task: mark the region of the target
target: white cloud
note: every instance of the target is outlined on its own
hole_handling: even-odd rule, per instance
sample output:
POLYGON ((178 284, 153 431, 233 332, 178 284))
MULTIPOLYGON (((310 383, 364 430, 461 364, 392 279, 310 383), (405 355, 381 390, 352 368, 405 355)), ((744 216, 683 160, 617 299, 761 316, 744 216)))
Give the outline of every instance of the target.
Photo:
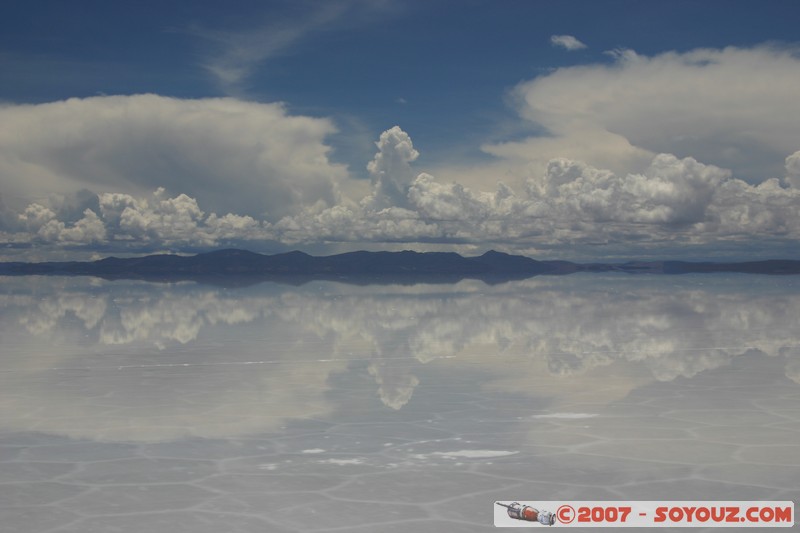
POLYGON ((177 246, 204 247, 270 241, 298 246, 334 243, 389 245, 393 243, 427 243, 451 246, 462 244, 522 251, 527 248, 606 244, 636 246, 640 250, 663 244, 706 244, 724 241, 748 243, 766 239, 800 239, 800 187, 794 186, 797 152, 785 159, 787 187, 775 178, 754 186, 733 176, 727 169, 666 153, 653 156, 641 172, 619 173, 565 157, 550 160, 541 174, 530 177, 516 190, 500 182, 493 191, 474 190, 457 182, 443 183, 430 174, 417 172, 412 165, 419 155, 408 134, 397 126, 381 134, 376 155, 367 167, 373 178, 372 191, 359 201, 342 197, 336 204, 322 201, 296 204, 289 214, 274 222, 234 210, 220 215, 189 194, 170 195, 160 187, 149 197, 118 192, 100 193, 95 200, 83 198, 84 204, 98 207, 84 210, 80 220, 34 202, 17 217, 24 232, 9 236, 9 240, 88 245, 96 242, 126 248, 177 246))
POLYGON ((573 51, 588 48, 585 44, 573 36, 571 35, 551 35, 550 41, 553 46, 563 47, 565 49, 569 51, 573 51))
POLYGON ((493 192, 475 191, 456 182, 442 183, 429 174, 421 173, 410 181, 413 171, 411 164, 417 156, 410 139, 401 129, 395 127, 382 135, 378 153, 369 168, 376 178, 373 193, 360 205, 343 205, 286 218, 275 226, 276 237, 295 242, 309 242, 314 240, 391 242, 398 241, 467 242, 494 245, 502 241, 512 248, 526 246, 632 242, 642 247, 658 243, 671 242, 687 244, 709 243, 721 238, 747 240, 765 237, 800 238, 800 190, 781 187, 776 179, 755 186, 732 177, 730 170, 669 154, 655 154, 643 171, 636 173, 617 173, 574 160, 560 158, 549 161, 543 174, 528 179, 521 194, 500 182, 493 192))
POLYGON ((394 207, 387 208, 377 211, 370 210, 360 206, 350 206, 340 205, 316 213, 307 210, 293 217, 287 217, 274 225, 275 236, 281 241, 292 244, 326 242, 378 243, 383 242, 416 242, 435 239, 441 236, 441 229, 434 224, 425 222, 412 210, 394 207))
POLYGON ((557 212, 548 214, 561 219, 580 219, 601 222, 605 221, 666 224, 702 222, 705 218, 705 211, 711 201, 717 186, 729 176, 729 172, 710 165, 704 165, 691 158, 680 160, 671 154, 658 154, 644 173, 618 176, 611 172, 594 168, 583 163, 562 159, 552 160, 549 164, 543 180, 529 180, 529 190, 532 198, 539 199, 557 212))
POLYGON ((29 231, 36 232, 43 226, 56 218, 56 214, 50 209, 37 203, 33 203, 26 207, 23 214, 19 215, 19 219, 29 231))
POLYGON ((365 205, 378 209, 393 206, 406 207, 408 187, 414 179, 415 173, 410 164, 418 158, 419 154, 414 148, 410 136, 397 125, 390 129, 383 132, 376 144, 379 150, 367 167, 371 177, 374 189, 372 195, 365 200, 365 205))
POLYGON ((179 245, 212 247, 231 242, 269 240, 272 236, 269 223, 249 216, 230 213, 220 216, 215 213, 206 214, 195 199, 183 194, 171 198, 166 196, 164 189, 157 189, 150 199, 121 193, 104 193, 97 196, 99 214, 89 208, 85 210, 81 219, 71 223, 59 219, 54 211, 37 203, 30 204, 18 218, 25 231, 10 235, 18 242, 31 241, 41 243, 81 245, 112 243, 122 248, 154 247, 179 245))
MULTIPOLYGON (((702 49, 643 56, 629 50, 613 50, 611 62, 561 68, 519 85, 514 91, 522 118, 546 130, 547 134, 483 147, 496 160, 471 169, 453 167, 433 175, 415 167, 419 154, 407 132, 396 126, 380 134, 375 155, 367 167, 372 183, 353 178, 345 166, 331 162, 328 137, 337 131, 330 119, 290 115, 282 104, 265 104, 228 98, 187 100, 151 95, 96 97, 38 105, 0 105, 0 237, 12 243, 172 245, 215 246, 223 242, 276 240, 295 245, 336 242, 361 243, 462 243, 520 249, 588 243, 652 244, 799 238, 800 186, 800 122, 794 119, 795 87, 800 86, 800 57, 797 50, 764 45, 751 48, 702 49)), ((355 0, 330 9, 322 7, 280 36, 225 41, 226 50, 243 61, 245 71, 328 24, 344 25, 340 12, 371 11, 355 0)), ((569 48, 570 39, 554 35, 552 43, 569 48)))
POLYGON ((120 216, 119 224, 121 230, 130 235, 139 238, 145 238, 152 236, 160 240, 168 242, 177 241, 187 241, 191 239, 197 234, 198 224, 204 214, 199 208, 196 200, 183 194, 171 199, 162 199, 163 189, 158 189, 155 195, 155 205, 151 208, 147 203, 137 202, 139 209, 130 206, 125 208, 120 216))
POLYGON ((786 182, 792 187, 800 189, 800 150, 799 150, 786 158, 785 162, 786 176, 786 182))
POLYGON ((86 244, 104 242, 106 237, 106 230, 103 222, 93 210, 87 208, 83 213, 83 218, 69 225, 62 221, 56 219, 56 214, 47 207, 34 203, 28 206, 22 214, 18 217, 34 238, 45 242, 71 244, 86 244))
POLYGON ((88 209, 84 211, 84 217, 76 222, 68 228, 64 223, 51 221, 39 230, 39 234, 43 236, 46 240, 57 240, 61 242, 80 244, 85 244, 99 242, 103 242, 106 237, 106 231, 103 223, 94 211, 88 209))
POLYGON ((163 189, 158 189, 150 200, 117 193, 108 193, 100 195, 99 200, 101 213, 116 240, 164 245, 185 244, 196 246, 213 246, 225 241, 236 240, 261 240, 268 239, 270 235, 267 231, 269 223, 256 221, 253 217, 229 213, 222 216, 212 213, 207 215, 200 209, 197 200, 184 194, 171 198, 166 198, 163 189))
POLYGON ((515 165, 534 165, 539 171, 553 158, 566 157, 620 173, 638 172, 657 153, 670 153, 682 158, 691 156, 698 160, 732 170, 736 177, 756 182, 783 174, 780 163, 786 155, 797 150, 797 140, 800 136, 800 122, 794 119, 797 100, 795 88, 800 84, 800 58, 798 51, 768 46, 751 48, 699 49, 683 53, 669 52, 649 57, 628 50, 617 51, 611 64, 600 63, 562 68, 519 85, 514 91, 522 117, 547 129, 549 135, 486 146, 485 150, 515 165))
POLYGON ((456 221, 464 223, 477 219, 486 217, 490 212, 489 199, 484 195, 475 195, 468 189, 455 182, 447 185, 436 182, 433 176, 423 173, 415 179, 408 192, 408 196, 416 211, 423 219, 438 221, 456 221))
POLYGON ((242 216, 229 213, 219 218, 214 212, 205 220, 205 224, 211 234, 214 235, 215 241, 220 239, 225 240, 233 240, 234 239, 247 240, 263 238, 263 234, 260 230, 262 226, 258 221, 248 216, 242 216))
POLYGON ((800 238, 800 188, 782 188, 777 179, 771 179, 753 187, 741 180, 730 180, 723 183, 715 193, 713 202, 708 206, 709 214, 706 222, 697 231, 707 233, 709 239, 714 236, 721 237, 757 238, 762 237, 784 237, 794 239, 800 238))
POLYGON ((39 105, 15 105, 0 107, 0 178, 5 198, 39 198, 44 194, 71 194, 80 188, 100 193, 123 193, 142 196, 162 186, 171 195, 185 194, 195 199, 208 210, 276 220, 303 206, 318 203, 333 205, 339 200, 336 182, 347 178, 346 168, 330 162, 325 138, 336 131, 330 120, 289 115, 281 104, 265 104, 229 99, 184 100, 153 95, 137 95, 75 99, 39 105))

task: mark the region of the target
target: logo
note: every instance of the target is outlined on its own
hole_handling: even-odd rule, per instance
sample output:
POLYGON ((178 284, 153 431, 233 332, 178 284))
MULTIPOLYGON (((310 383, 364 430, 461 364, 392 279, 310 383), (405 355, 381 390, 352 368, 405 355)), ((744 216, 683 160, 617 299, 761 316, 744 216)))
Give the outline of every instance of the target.
POLYGON ((761 528, 794 526, 794 503, 790 501, 576 501, 538 501, 534 502, 518 501, 507 502, 495 501, 494 526, 499 527, 530 527, 533 522, 543 526, 595 528, 650 527, 742 527, 761 528))
POLYGON ((547 525, 552 526, 555 522, 556 518, 554 514, 545 510, 540 510, 531 506, 523 505, 518 502, 513 502, 510 504, 506 504, 499 502, 494 502, 498 505, 506 508, 508 516, 513 519, 518 520, 532 522, 537 522, 543 525, 547 525))

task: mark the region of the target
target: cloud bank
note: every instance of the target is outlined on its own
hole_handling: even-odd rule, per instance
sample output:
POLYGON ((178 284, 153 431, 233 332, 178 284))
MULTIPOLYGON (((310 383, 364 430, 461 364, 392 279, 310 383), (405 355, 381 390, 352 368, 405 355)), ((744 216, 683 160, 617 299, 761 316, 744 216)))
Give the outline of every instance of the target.
POLYGON ((276 241, 297 246, 322 242, 365 243, 420 242, 453 244, 504 245, 509 248, 529 246, 634 242, 643 247, 666 243, 700 244, 723 240, 800 239, 800 193, 795 172, 797 153, 786 158, 786 182, 771 179, 754 186, 732 176, 729 170, 670 154, 657 154, 641 173, 618 174, 583 162, 561 158, 550 160, 543 175, 529 178, 521 192, 499 182, 494 192, 474 191, 455 182, 443 183, 425 172, 416 175, 412 165, 418 154, 409 136, 397 126, 381 134, 376 155, 368 167, 373 178, 372 189, 359 203, 346 199, 327 207, 319 201, 273 222, 243 214, 206 212, 197 199, 182 193, 171 198, 161 187, 148 198, 122 193, 97 194, 97 210, 85 208, 80 219, 70 223, 58 219, 54 210, 37 203, 29 204, 18 218, 24 232, 21 238, 43 243, 213 247, 232 242, 276 241))
POLYGON ((152 95, 136 95, 73 99, 47 104, 0 107, 0 173, 3 177, 3 194, 12 197, 40 197, 51 194, 69 194, 83 188, 100 193, 148 194, 160 187, 172 194, 189 194, 208 209, 221 213, 233 212, 268 219, 280 218, 304 204, 333 204, 339 199, 335 183, 347 177, 344 166, 331 163, 325 138, 336 131, 332 121, 301 116, 290 116, 282 105, 247 102, 229 98, 188 100, 152 95))
POLYGON ((545 129, 547 134, 483 147, 496 160, 470 169, 454 166, 429 173, 418 167, 419 153, 409 134, 396 125, 380 134, 373 159, 366 165, 369 183, 334 161, 328 140, 337 130, 330 119, 291 115, 283 105, 247 102, 231 98, 186 100, 150 95, 99 97, 33 105, 0 106, 0 238, 8 243, 131 249, 277 243, 287 246, 412 247, 434 245, 476 250, 494 248, 525 253, 581 249, 591 256, 613 248, 619 253, 689 245, 740 248, 761 244, 783 254, 800 236, 800 122, 794 120, 795 87, 800 86, 800 60, 796 50, 767 45, 750 48, 704 49, 645 57, 628 50, 613 51, 609 62, 562 68, 520 84, 513 90, 521 119, 545 129))
POLYGON ((797 106, 796 88, 800 82, 800 55, 797 49, 764 45, 751 48, 698 49, 683 53, 668 52, 649 57, 630 50, 610 51, 613 62, 566 67, 523 83, 513 90, 521 116, 547 129, 549 135, 484 147, 488 152, 501 158, 536 163, 540 169, 554 157, 566 157, 618 172, 636 171, 657 153, 672 153, 681 158, 691 156, 708 163, 731 169, 738 178, 757 181, 780 176, 782 158, 796 151, 800 128, 791 111, 797 106))
MULTIPOLYGON (((301 242, 311 239, 378 241, 416 240, 445 242, 508 243, 515 245, 602 243, 638 240, 643 246, 653 242, 706 243, 719 239, 752 239, 764 237, 800 238, 800 188, 783 186, 776 178, 754 186, 732 177, 730 171, 689 158, 680 159, 672 154, 657 154, 642 173, 619 174, 564 158, 551 160, 542 176, 528 179, 524 191, 516 192, 501 182, 493 192, 474 191, 457 183, 441 183, 429 174, 421 173, 405 187, 404 207, 371 208, 371 203, 357 207, 336 206, 314 214, 308 213, 282 220, 276 227, 283 239, 301 242)), ((381 183, 376 183, 372 198, 381 197, 381 183)))

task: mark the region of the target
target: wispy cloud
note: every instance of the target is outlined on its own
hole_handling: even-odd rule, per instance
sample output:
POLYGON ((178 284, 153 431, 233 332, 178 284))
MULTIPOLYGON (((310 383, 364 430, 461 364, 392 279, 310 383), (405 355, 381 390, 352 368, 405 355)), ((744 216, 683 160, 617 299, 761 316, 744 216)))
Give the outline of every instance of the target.
POLYGON ((587 48, 587 45, 586 45, 575 37, 571 35, 552 35, 550 39, 551 44, 554 46, 562 47, 569 51, 573 51, 581 49, 587 48))
POLYGON ((322 31, 342 30, 365 23, 390 11, 389 3, 384 1, 344 0, 329 2, 303 2, 302 14, 283 14, 255 27, 236 30, 211 29, 197 26, 185 30, 190 34, 212 44, 212 50, 201 65, 214 79, 225 94, 232 96, 243 96, 246 92, 246 83, 252 74, 268 60, 286 53, 306 39, 322 31))

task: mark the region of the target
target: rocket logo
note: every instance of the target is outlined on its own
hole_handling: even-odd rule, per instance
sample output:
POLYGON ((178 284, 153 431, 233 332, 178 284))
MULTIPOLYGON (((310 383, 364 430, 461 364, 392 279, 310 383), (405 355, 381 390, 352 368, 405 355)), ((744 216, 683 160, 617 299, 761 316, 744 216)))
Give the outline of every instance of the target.
POLYGON ((519 520, 533 522, 537 522, 543 525, 547 525, 552 526, 555 522, 556 518, 554 514, 548 511, 541 511, 535 508, 515 502, 510 504, 506 504, 499 502, 494 502, 498 505, 506 508, 509 517, 519 520))

